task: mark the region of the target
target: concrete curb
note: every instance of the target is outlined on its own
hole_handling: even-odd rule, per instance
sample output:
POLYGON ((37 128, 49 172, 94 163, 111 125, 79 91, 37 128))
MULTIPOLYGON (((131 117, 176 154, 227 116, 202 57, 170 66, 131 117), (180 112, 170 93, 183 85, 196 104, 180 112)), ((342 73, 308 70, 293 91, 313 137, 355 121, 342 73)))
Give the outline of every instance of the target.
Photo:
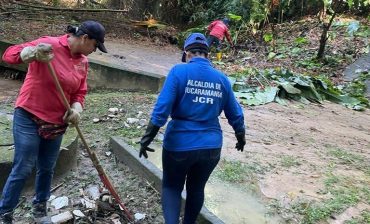
MULTIPOLYGON (((63 149, 62 147, 59 155, 56 165, 54 169, 54 174, 53 181, 58 178, 62 177, 69 173, 69 171, 75 169, 77 166, 77 162, 78 140, 78 136, 70 144, 63 149)), ((1 192, 10 173, 12 168, 12 162, 5 162, 0 164, 0 192, 1 192)), ((29 191, 27 190, 33 189, 35 181, 35 170, 28 178, 24 187, 24 191, 29 191)))
MULTIPOLYGON (((154 165, 149 161, 143 158, 138 158, 138 151, 131 146, 126 143, 122 138, 116 137, 110 137, 110 147, 118 160, 131 168, 133 171, 153 184, 154 188, 160 192, 161 192, 162 171, 154 165)), ((205 207, 203 207, 197 221, 200 224, 224 224, 224 222, 212 213, 205 207)), ((182 200, 185 200, 184 196, 182 200)))

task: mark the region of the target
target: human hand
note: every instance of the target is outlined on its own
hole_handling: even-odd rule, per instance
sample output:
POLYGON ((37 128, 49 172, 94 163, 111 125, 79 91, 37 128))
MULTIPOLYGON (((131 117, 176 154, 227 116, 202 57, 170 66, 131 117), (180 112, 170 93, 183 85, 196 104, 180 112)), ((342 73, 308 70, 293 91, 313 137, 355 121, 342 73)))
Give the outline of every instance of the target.
POLYGON ((237 142, 235 148, 239 151, 243 152, 245 144, 246 144, 245 136, 245 132, 243 131, 244 132, 235 133, 236 139, 237 137, 237 142))
POLYGON ((148 158, 147 151, 152 152, 156 151, 155 150, 151 148, 150 148, 147 146, 141 145, 139 154, 139 158, 141 158, 141 156, 145 156, 143 157, 148 158))
POLYGON ((143 154, 145 158, 148 158, 147 151, 152 152, 156 151, 155 150, 148 147, 160 129, 161 128, 155 125, 150 121, 148 124, 146 131, 144 135, 140 141, 140 146, 141 144, 139 155, 139 157, 140 159, 143 154))
POLYGON ((54 56, 52 52, 52 45, 45 43, 41 43, 35 46, 29 46, 22 49, 20 56, 23 62, 28 63, 29 63, 35 60, 41 62, 48 62, 52 60, 54 56))
POLYGON ((80 114, 82 111, 82 105, 78 102, 74 102, 76 103, 73 103, 70 109, 71 110, 67 110, 63 117, 63 121, 66 123, 72 123, 73 125, 77 125, 79 123, 80 119, 80 114))

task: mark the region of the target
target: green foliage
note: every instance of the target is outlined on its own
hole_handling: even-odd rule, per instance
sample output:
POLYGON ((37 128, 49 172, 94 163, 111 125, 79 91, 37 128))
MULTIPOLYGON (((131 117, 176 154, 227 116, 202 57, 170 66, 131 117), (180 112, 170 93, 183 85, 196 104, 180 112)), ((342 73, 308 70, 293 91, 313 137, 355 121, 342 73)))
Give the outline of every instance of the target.
POLYGON ((279 101, 283 98, 286 98, 304 102, 310 101, 319 103, 324 99, 337 103, 338 103, 355 110, 362 110, 366 107, 369 107, 368 102, 364 96, 365 91, 359 91, 357 95, 345 92, 334 86, 329 79, 323 76, 312 77, 299 74, 295 74, 288 70, 279 68, 266 70, 259 70, 252 68, 247 68, 246 70, 230 75, 235 78, 232 81, 235 95, 240 98, 243 104, 252 105, 259 105, 275 101, 279 101))
POLYGON ((271 42, 273 39, 273 34, 269 33, 267 33, 263 35, 263 38, 265 42, 271 42))

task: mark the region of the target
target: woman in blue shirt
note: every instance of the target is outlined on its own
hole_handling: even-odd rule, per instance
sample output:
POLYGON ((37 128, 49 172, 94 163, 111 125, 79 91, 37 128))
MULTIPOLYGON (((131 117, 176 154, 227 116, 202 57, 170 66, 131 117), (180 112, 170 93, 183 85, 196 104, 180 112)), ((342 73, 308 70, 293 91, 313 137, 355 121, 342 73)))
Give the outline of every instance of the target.
POLYGON ((245 131, 243 111, 235 97, 230 83, 226 75, 213 68, 208 58, 209 49, 205 35, 198 33, 193 33, 185 41, 182 61, 188 63, 175 65, 169 73, 153 110, 146 132, 140 142, 141 146, 139 156, 147 157, 147 151, 155 151, 148 147, 160 128, 167 122, 168 116, 172 118, 167 127, 164 138, 162 160, 163 169, 162 192, 162 205, 165 222, 169 224, 175 224, 179 223, 181 204, 181 195, 185 182, 187 194, 183 224, 194 224, 204 202, 204 189, 210 175, 219 161, 222 144, 222 132, 218 118, 223 110, 229 123, 234 129, 237 140, 236 149, 243 152, 245 141, 245 131))

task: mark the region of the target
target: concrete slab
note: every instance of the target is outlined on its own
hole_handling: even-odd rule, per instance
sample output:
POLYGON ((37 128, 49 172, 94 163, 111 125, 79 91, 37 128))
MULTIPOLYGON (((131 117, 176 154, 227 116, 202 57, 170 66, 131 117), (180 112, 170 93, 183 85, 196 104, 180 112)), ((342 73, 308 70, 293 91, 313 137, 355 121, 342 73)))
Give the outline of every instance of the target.
MULTIPOLYGON (((165 77, 163 68, 161 66, 161 70, 146 68, 144 64, 133 67, 134 66, 129 67, 123 64, 118 63, 115 61, 108 61, 100 57, 89 57, 89 65, 88 84, 89 88, 104 88, 122 90, 139 90, 157 92, 161 89, 166 76, 165 77)), ((0 56, 0 66, 15 69, 23 72, 27 71, 27 64, 10 65, 2 61, 0 56)), ((3 55, 6 49, 14 43, 0 40, 0 55, 3 55)))
MULTIPOLYGON (((362 71, 366 71, 370 72, 370 54, 363 56, 355 61, 355 62, 346 68, 343 73, 344 77, 344 80, 349 82, 356 78, 358 78, 360 73, 356 72, 356 71, 360 70, 362 71)), ((370 97, 370 80, 367 80, 365 83, 367 87, 367 91, 366 95, 369 99, 370 97)))
MULTIPOLYGON (((122 138, 116 137, 111 137, 110 142, 110 146, 113 152, 119 161, 130 167, 134 172, 146 179, 151 183, 152 183, 154 188, 160 192, 161 192, 162 171, 145 158, 138 158, 138 150, 136 150, 131 146, 125 142, 122 138)), ((224 224, 224 222, 211 212, 207 208, 203 206, 203 207, 197 221, 200 224, 224 224)), ((183 195, 183 202, 185 199, 183 195)))

